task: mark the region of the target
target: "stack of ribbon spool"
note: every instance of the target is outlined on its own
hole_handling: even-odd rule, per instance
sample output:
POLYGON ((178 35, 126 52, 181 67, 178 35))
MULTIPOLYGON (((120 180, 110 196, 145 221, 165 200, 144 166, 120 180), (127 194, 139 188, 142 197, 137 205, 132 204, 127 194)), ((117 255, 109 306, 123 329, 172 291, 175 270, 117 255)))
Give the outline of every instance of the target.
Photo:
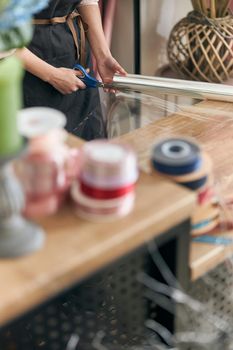
POLYGON ((213 182, 212 163, 208 154, 202 151, 200 147, 194 140, 187 138, 170 138, 161 140, 154 146, 151 159, 153 167, 157 174, 164 176, 177 183, 197 192, 198 201, 197 206, 192 215, 192 235, 197 236, 209 233, 211 231, 217 227, 220 221, 220 209, 216 199, 213 182))
POLYGON ((79 216, 89 220, 99 221, 112 220, 127 215, 133 208, 135 197, 135 186, 138 176, 137 158, 134 152, 125 146, 100 140, 101 141, 92 141, 84 145, 80 154, 80 166, 79 177, 73 184, 71 194, 75 204, 76 212, 79 216))

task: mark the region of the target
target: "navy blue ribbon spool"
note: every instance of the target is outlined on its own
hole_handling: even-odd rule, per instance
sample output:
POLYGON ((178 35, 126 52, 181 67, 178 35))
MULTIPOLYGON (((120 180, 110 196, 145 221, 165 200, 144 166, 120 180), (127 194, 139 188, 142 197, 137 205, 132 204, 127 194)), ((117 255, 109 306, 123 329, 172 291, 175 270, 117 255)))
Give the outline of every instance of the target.
POLYGON ((154 160, 152 160, 152 163, 154 167, 158 172, 168 175, 185 175, 193 172, 199 170, 202 164, 202 159, 197 157, 197 159, 190 164, 188 164, 184 166, 170 166, 162 164, 159 163, 154 160))
POLYGON ((201 187, 205 185, 208 179, 208 176, 205 176, 201 178, 194 181, 186 182, 180 182, 181 185, 186 187, 192 190, 196 190, 201 188, 201 187))
POLYGON ((161 142, 154 147, 152 157, 152 163, 155 169, 159 172, 168 175, 185 175, 193 172, 198 170, 202 165, 202 158, 200 154, 200 148, 196 143, 189 141, 191 140, 173 138, 172 139, 168 139, 161 142))

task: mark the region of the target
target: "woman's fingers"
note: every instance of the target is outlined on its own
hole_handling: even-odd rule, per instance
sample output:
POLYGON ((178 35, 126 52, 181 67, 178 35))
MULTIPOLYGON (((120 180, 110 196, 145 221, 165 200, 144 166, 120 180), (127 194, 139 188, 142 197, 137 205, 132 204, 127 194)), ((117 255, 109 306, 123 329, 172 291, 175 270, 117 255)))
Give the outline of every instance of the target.
POLYGON ((79 77, 82 77, 83 75, 83 73, 82 72, 78 70, 74 70, 74 75, 75 73, 77 87, 81 89, 85 89, 86 87, 86 86, 79 77))
MULTIPOLYGON (((83 76, 83 74, 80 70, 76 69, 74 71, 76 75, 76 76, 81 77, 83 76)), ((90 69, 88 68, 87 67, 86 71, 89 75, 90 72, 90 69)))
POLYGON ((122 68, 124 67, 120 67, 122 66, 117 62, 115 64, 115 72, 121 75, 126 76, 127 74, 127 72, 122 68))
POLYGON ((79 89, 85 89, 86 87, 86 85, 77 77, 76 76, 77 82, 76 83, 76 87, 79 89))

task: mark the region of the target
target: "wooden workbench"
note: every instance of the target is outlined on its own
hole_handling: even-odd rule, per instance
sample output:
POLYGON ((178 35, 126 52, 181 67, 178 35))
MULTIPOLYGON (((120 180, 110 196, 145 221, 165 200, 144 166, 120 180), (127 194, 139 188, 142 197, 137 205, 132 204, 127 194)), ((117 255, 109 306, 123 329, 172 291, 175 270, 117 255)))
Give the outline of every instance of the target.
MULTIPOLYGON (((196 138, 202 145, 204 150, 210 154, 214 164, 214 174, 219 193, 226 195, 233 194, 233 104, 213 101, 205 101, 197 105, 185 109, 186 116, 175 114, 167 117, 124 135, 119 138, 121 142, 129 143, 136 151, 138 155, 141 168, 147 173, 151 173, 151 168, 148 161, 150 157, 151 148, 156 138, 161 137, 166 137, 174 135, 189 136, 196 138)), ((227 256, 233 252, 233 247, 218 246, 207 244, 193 243, 191 249, 190 261, 191 275, 193 281, 223 261, 227 256)), ((233 237, 233 232, 227 235, 233 237)))
MULTIPOLYGON (((73 212, 71 207, 66 207, 56 215, 39 222, 47 233, 46 244, 42 250, 29 256, 13 260, 0 260, 0 266, 1 285, 0 292, 0 326, 21 315, 84 278, 92 274, 99 269, 140 246, 169 229, 188 219, 195 204, 195 196, 190 191, 163 180, 157 181, 147 174, 141 174, 138 184, 135 207, 132 213, 125 218, 113 223, 105 223, 99 224, 87 222, 76 217, 73 212)), ((69 145, 78 147, 82 145, 82 141, 70 136, 68 141, 69 145)))
MULTIPOLYGON (((164 180, 156 180, 148 174, 142 174, 137 189, 137 198, 135 208, 132 214, 113 225, 109 223, 103 224, 94 224, 81 220, 74 216, 71 208, 66 208, 57 215, 48 219, 39 221, 48 233, 46 245, 43 250, 30 256, 15 260, 1 260, 0 265, 1 286, 0 291, 0 325, 5 323, 44 301, 103 266, 108 264, 113 260, 136 248, 148 240, 189 217, 195 201, 195 197, 190 191, 164 180)), ((222 192, 226 193, 233 188, 233 165, 231 161, 233 154, 233 120, 223 115, 228 110, 231 114, 232 104, 213 102, 204 102, 197 107, 191 107, 194 112, 200 113, 197 108, 203 107, 202 113, 212 117, 208 119, 186 117, 177 115, 170 116, 121 137, 119 141, 131 144, 138 154, 141 167, 145 173, 150 173, 148 163, 151 147, 156 137, 172 135, 189 135, 195 137, 202 143, 205 150, 210 154, 214 161, 214 173, 222 192), (215 109, 211 113, 208 108, 215 109)), ((192 245, 190 261, 192 279, 195 279, 224 260, 227 254, 231 253, 231 249, 218 246, 196 243, 192 245)), ((83 142, 71 136, 67 142, 72 146, 81 146, 83 142)))

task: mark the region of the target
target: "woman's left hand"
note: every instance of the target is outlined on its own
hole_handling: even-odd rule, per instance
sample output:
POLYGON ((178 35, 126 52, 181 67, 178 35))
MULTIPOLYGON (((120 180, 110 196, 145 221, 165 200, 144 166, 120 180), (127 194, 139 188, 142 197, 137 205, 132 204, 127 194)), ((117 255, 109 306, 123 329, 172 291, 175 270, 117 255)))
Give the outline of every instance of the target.
MULTIPOLYGON (((128 75, 127 74, 127 73, 115 59, 110 55, 104 59, 100 60, 97 61, 97 66, 99 74, 101 78, 104 83, 111 83, 113 80, 114 75, 117 74, 124 76, 128 75)), ((113 92, 114 92, 114 90, 110 90, 113 92)))

